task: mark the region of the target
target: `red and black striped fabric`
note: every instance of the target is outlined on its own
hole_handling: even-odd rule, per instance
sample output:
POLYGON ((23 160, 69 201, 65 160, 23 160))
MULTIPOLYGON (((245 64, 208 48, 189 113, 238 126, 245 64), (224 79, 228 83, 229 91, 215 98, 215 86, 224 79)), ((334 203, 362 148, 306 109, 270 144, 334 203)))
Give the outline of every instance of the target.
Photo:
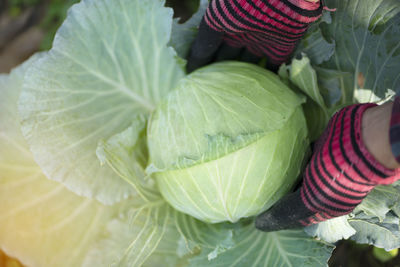
MULTIPOLYGON (((279 202, 271 209, 258 216, 256 220, 256 228, 265 231, 273 231, 290 228, 305 226, 350 213, 366 196, 376 185, 390 184, 400 179, 400 168, 394 169, 388 169, 378 162, 369 152, 363 142, 361 128, 362 117, 365 110, 376 105, 372 104, 357 104, 344 108, 332 117, 324 133, 315 145, 313 155, 304 173, 302 186, 299 190, 279 202)), ((393 107, 392 121, 397 121, 400 110, 400 101, 398 97, 393 107)), ((400 137, 397 131, 396 140, 400 137)))
POLYGON ((376 104, 364 104, 360 105, 353 105, 345 108, 335 115, 331 120, 324 134, 318 144, 316 144, 316 150, 304 174, 304 181, 301 190, 301 198, 306 207, 317 214, 301 221, 302 225, 307 225, 335 217, 350 213, 366 196, 376 185, 387 184, 391 184, 400 178, 400 169, 392 170, 383 166, 369 153, 362 140, 361 129, 361 118, 365 110, 376 104))
POLYGON ((207 25, 217 32, 224 32, 224 41, 231 46, 236 47, 244 47, 253 54, 260 57, 266 56, 271 64, 278 65, 288 61, 292 53, 312 22, 316 21, 322 14, 323 6, 320 1, 316 2, 312 2, 304 0, 212 0, 208 8, 204 18, 207 25))

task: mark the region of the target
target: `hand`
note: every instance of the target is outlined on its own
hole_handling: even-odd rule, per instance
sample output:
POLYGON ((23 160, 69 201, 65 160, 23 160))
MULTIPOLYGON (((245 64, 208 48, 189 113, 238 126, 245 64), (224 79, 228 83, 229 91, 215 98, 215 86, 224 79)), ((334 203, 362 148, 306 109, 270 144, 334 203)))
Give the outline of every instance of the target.
POLYGON ((192 46, 188 61, 187 69, 190 72, 209 63, 214 60, 218 61, 235 59, 255 63, 263 57, 267 57, 267 67, 275 72, 281 64, 288 61, 292 53, 312 22, 316 21, 322 14, 323 6, 319 0, 212 0, 200 25, 198 35, 192 46))
POLYGON ((400 165, 395 158, 399 158, 400 126, 400 96, 394 101, 381 106, 370 104, 353 105, 345 108, 335 114, 329 123, 327 128, 316 144, 313 155, 304 172, 304 178, 301 188, 280 201, 269 210, 256 217, 256 228, 265 231, 274 231, 305 226, 350 213, 367 195, 376 185, 385 184, 390 184, 400 179, 400 165))

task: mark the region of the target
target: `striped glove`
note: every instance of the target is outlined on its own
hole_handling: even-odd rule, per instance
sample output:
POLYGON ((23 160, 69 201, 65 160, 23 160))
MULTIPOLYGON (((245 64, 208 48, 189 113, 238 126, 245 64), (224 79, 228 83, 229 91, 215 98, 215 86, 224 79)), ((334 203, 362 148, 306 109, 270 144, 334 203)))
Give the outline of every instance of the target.
MULTIPOLYGON (((389 169, 383 166, 370 154, 362 140, 361 125, 361 119, 365 110, 376 105, 372 104, 359 104, 346 107, 334 115, 330 121, 327 128, 316 144, 312 158, 305 170, 303 183, 300 189, 280 201, 271 209, 258 216, 256 220, 256 228, 265 231, 272 231, 305 226, 350 213, 366 196, 376 185, 391 184, 400 178, 400 169, 389 169)), ((389 131, 392 151, 396 159, 400 161, 400 97, 397 97, 394 103, 389 131)))
POLYGON ((267 57, 267 67, 275 71, 283 63, 288 61, 292 53, 312 22, 320 18, 322 14, 323 6, 320 0, 212 0, 200 25, 197 37, 191 48, 187 67, 190 72, 213 61, 237 59, 255 63, 262 57, 267 57))

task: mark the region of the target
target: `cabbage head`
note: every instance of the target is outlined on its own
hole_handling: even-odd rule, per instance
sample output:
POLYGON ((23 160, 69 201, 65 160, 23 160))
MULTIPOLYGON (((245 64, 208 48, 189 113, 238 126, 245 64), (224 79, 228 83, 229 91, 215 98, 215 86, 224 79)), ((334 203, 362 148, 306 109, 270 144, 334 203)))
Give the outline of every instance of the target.
POLYGON ((146 170, 156 178, 160 190, 165 199, 178 210, 193 216, 203 221, 214 223, 225 221, 237 222, 240 218, 255 215, 268 208, 292 188, 298 177, 309 145, 305 118, 301 106, 305 98, 294 93, 273 73, 254 65, 236 62, 225 62, 208 66, 195 72, 181 80, 177 88, 161 101, 151 118, 148 127, 148 139, 150 158, 150 164, 146 170))

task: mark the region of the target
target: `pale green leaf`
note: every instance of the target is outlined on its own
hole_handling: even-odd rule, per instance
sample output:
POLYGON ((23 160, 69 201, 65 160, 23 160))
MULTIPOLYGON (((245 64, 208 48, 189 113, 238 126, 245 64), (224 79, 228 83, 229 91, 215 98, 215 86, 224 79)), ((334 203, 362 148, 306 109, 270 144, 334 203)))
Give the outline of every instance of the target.
POLYGON ((172 207, 171 207, 163 200, 161 199, 157 202, 153 202, 140 206, 133 212, 132 217, 129 223, 132 226, 130 231, 134 233, 134 239, 130 241, 129 245, 122 256, 119 261, 115 266, 141 266, 146 260, 155 250, 165 234, 171 222, 172 207))
POLYGON ((347 239, 356 233, 355 229, 351 227, 348 221, 348 215, 335 218, 316 224, 311 225, 305 228, 305 232, 310 235, 330 243, 334 243, 342 239, 347 239))
POLYGON ((386 216, 388 212, 400 204, 400 187, 394 186, 388 185, 390 186, 379 186, 375 187, 355 210, 354 213, 364 212, 366 215, 373 216, 377 217, 382 222, 386 216))
POLYGON ((385 97, 379 97, 374 94, 371 90, 365 89, 359 89, 355 92, 355 96, 354 96, 357 102, 362 103, 368 103, 373 102, 378 104, 382 104, 389 100, 393 100, 396 94, 393 90, 389 89, 386 92, 384 96, 385 97))
MULTIPOLYGON (((9 255, 14 257, 27 266, 50 267, 57 266, 61 267, 80 266, 86 254, 96 241, 103 235, 107 234, 105 224, 119 213, 120 206, 104 206, 93 200, 77 196, 65 188, 62 184, 47 179, 35 161, 20 131, 19 118, 17 114, 17 101, 21 88, 24 73, 39 56, 36 56, 22 66, 15 70, 8 76, 0 76, 0 216, 0 249, 5 251, 9 255)), ((101 266, 106 266, 112 262, 112 258, 105 258, 101 266)))
POLYGON ((145 139, 146 122, 143 116, 138 116, 128 128, 122 132, 113 136, 106 141, 101 142, 97 150, 97 154, 101 161, 108 164, 119 176, 135 188, 140 197, 130 201, 129 216, 122 217, 108 224, 108 228, 111 233, 110 237, 104 238, 87 256, 84 266, 90 267, 99 265, 105 258, 112 258, 116 259, 112 266, 158 266, 162 261, 164 266, 174 266, 185 261, 184 257, 192 251, 186 248, 180 249, 181 232, 177 228, 178 224, 177 219, 186 220, 187 215, 180 214, 170 206, 160 195, 151 177, 145 177, 144 167, 147 162, 147 149, 145 139))
POLYGON ((370 244, 378 247, 383 248, 388 251, 396 248, 400 247, 400 239, 399 222, 399 218, 392 215, 387 215, 383 222, 380 222, 378 218, 370 216, 363 214, 359 214, 354 218, 349 220, 350 225, 356 230, 356 234, 350 238, 358 243, 370 244))
POLYGON ((71 8, 67 18, 57 33, 53 46, 49 53, 33 65, 27 73, 19 105, 24 135, 27 139, 36 160, 49 178, 61 182, 77 194, 94 198, 108 204, 124 199, 135 192, 129 184, 123 180, 107 165, 101 165, 96 156, 96 148, 100 140, 105 140, 129 127, 137 115, 148 116, 160 99, 169 92, 184 73, 176 58, 175 52, 166 46, 170 39, 172 20, 172 10, 164 7, 164 1, 154 0, 85 0, 71 8))
POLYGON ((330 244, 315 240, 309 237, 301 230, 282 231, 269 233, 264 233, 254 229, 252 224, 242 230, 235 236, 236 244, 231 248, 221 253, 215 258, 208 257, 210 250, 204 249, 200 255, 191 259, 190 266, 225 266, 233 267, 237 266, 256 267, 262 266, 269 267, 281 266, 296 267, 303 267, 307 266, 311 267, 323 266, 327 266, 327 262, 331 254, 334 247, 330 244))
POLYGON ((292 61, 292 63, 289 68, 289 77, 290 81, 294 83, 298 88, 320 106, 323 112, 326 112, 326 106, 320 92, 318 85, 317 79, 317 75, 315 71, 311 66, 309 58, 303 56, 301 60, 296 59, 292 61))
POLYGON ((144 169, 148 160, 148 153, 146 143, 146 118, 143 116, 139 116, 133 119, 133 123, 127 129, 120 133, 113 136, 106 141, 100 141, 96 153, 102 164, 107 164, 119 175, 121 179, 125 180, 129 185, 133 187, 143 200, 147 201, 159 197, 158 189, 156 189, 154 180, 147 176, 144 169))
POLYGON ((282 65, 279 71, 281 78, 291 85, 291 87, 295 86, 295 89, 299 89, 302 93, 306 94, 309 98, 303 106, 307 122, 309 132, 310 140, 313 141, 317 140, 324 130, 330 118, 330 114, 328 109, 321 94, 318 83, 317 74, 311 65, 309 59, 304 54, 301 59, 294 59, 290 66, 282 65))
POLYGON ((132 266, 156 266, 160 264, 164 266, 175 266, 179 259, 176 253, 180 236, 175 227, 172 219, 173 209, 162 199, 150 202, 136 201, 129 210, 129 216, 121 217, 110 222, 107 227, 111 235, 97 243, 97 244, 88 254, 84 266, 90 267, 97 266, 104 260, 102 259, 111 257, 115 259, 111 266, 119 266, 123 267, 132 266))
POLYGON ((241 226, 241 223, 233 224, 228 223, 212 224, 205 223, 192 217, 179 212, 175 212, 174 217, 175 224, 179 232, 183 238, 186 249, 193 252, 197 248, 202 248, 213 249, 210 253, 210 257, 216 257, 220 253, 230 248, 234 245, 233 234, 235 229, 241 226))
MULTIPOLYGON (((0 248, 9 255, 15 257, 27 266, 49 267, 58 266, 62 267, 79 266, 140 266, 143 262, 143 266, 183 266, 188 259, 177 257, 178 243, 181 237, 172 218, 175 211, 160 199, 145 202, 138 197, 113 206, 105 206, 94 200, 81 197, 68 190, 61 184, 46 178, 34 160, 20 131, 19 119, 17 115, 17 101, 25 71, 32 64, 32 60, 13 72, 10 76, 0 76, 0 203, 0 248)), ((105 150, 119 156, 129 164, 131 159, 120 151, 131 151, 141 137, 129 128, 122 133, 113 137, 106 143, 105 150)), ((131 125, 138 125, 138 129, 143 128, 143 120, 139 119, 131 125)), ((105 152, 105 156, 112 155, 105 152)))

